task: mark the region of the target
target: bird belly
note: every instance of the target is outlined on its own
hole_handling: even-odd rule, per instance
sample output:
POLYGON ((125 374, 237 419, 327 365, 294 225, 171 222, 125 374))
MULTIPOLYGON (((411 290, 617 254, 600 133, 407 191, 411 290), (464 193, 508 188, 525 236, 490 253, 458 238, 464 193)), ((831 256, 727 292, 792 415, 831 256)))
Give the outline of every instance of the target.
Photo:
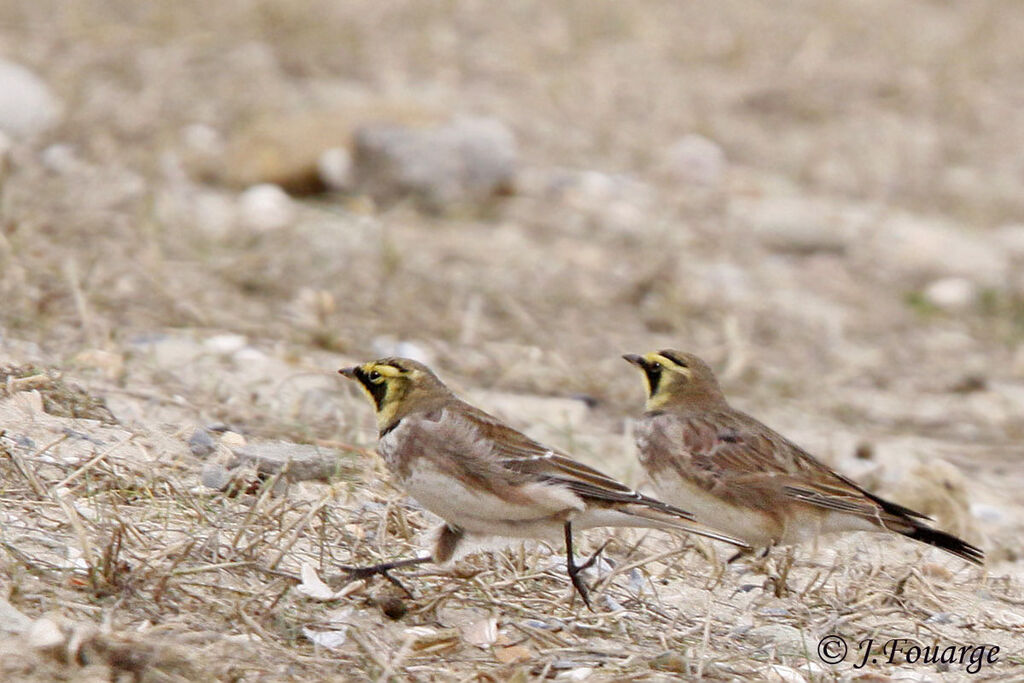
POLYGON ((742 540, 755 547, 761 547, 771 545, 777 542, 783 531, 777 519, 757 508, 739 505, 722 499, 693 482, 680 478, 675 472, 668 472, 666 477, 652 476, 653 483, 663 501, 689 511, 694 515, 697 521, 714 529, 742 540))
POLYGON ((473 535, 556 540, 560 538, 564 522, 586 506, 579 497, 564 487, 534 481, 516 487, 505 495, 473 485, 472 481, 465 481, 441 469, 427 458, 418 458, 402 482, 408 494, 428 510, 453 525, 473 535))

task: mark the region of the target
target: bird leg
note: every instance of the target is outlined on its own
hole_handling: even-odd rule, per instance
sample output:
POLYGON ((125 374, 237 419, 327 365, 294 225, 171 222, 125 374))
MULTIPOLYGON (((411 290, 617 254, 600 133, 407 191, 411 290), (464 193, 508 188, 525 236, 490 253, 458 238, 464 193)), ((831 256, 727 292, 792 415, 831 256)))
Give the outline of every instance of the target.
MULTIPOLYGON (((726 564, 732 564, 739 559, 755 554, 755 549, 753 548, 739 550, 726 561, 726 564)), ((768 557, 775 544, 771 543, 763 548, 757 555, 758 559, 763 560, 768 557)))
POLYGON ((365 567, 356 567, 344 565, 339 565, 340 569, 344 570, 354 579, 367 578, 374 575, 380 575, 404 592, 408 597, 413 598, 413 594, 397 579, 389 574, 389 570, 412 566, 433 561, 433 555, 426 556, 388 562, 365 567))
POLYGON ((594 611, 589 599, 589 591, 579 574, 583 571, 594 565, 597 559, 608 543, 607 541, 594 553, 590 557, 587 561, 580 565, 576 565, 574 557, 571 522, 565 522, 564 527, 567 563, 566 561, 567 572, 574 587, 580 595, 588 609, 594 611))

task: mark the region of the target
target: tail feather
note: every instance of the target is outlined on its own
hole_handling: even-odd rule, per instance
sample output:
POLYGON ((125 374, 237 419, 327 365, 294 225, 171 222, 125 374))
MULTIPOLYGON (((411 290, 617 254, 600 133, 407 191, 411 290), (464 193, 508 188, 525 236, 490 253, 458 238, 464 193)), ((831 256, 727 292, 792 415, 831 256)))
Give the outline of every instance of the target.
POLYGON ((911 530, 899 532, 904 535, 915 540, 934 546, 977 565, 983 565, 985 556, 983 550, 953 535, 918 523, 911 530))

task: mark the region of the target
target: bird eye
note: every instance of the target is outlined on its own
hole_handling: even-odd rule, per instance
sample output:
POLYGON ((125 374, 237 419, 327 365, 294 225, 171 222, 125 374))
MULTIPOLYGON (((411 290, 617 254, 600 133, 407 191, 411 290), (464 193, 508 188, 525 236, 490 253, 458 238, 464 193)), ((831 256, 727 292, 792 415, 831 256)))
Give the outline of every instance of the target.
POLYGON ((367 376, 369 380, 374 381, 381 379, 381 375, 378 371, 374 370, 369 372, 367 376))

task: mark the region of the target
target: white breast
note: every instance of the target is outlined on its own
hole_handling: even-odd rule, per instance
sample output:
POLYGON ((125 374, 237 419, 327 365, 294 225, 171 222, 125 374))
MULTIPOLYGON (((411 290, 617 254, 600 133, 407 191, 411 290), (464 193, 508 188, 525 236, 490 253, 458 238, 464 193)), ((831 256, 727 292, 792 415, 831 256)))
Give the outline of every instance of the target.
POLYGON ((404 421, 380 440, 378 449, 393 468, 397 453, 407 460, 407 475, 400 480, 407 493, 425 508, 449 522, 473 534, 547 539, 560 537, 563 521, 585 508, 585 502, 563 485, 540 482, 528 482, 518 486, 505 497, 472 485, 472 480, 463 480, 451 473, 450 469, 439 466, 437 460, 447 458, 468 458, 470 470, 474 460, 483 461, 491 457, 492 445, 465 421, 444 413, 438 421, 404 421))

